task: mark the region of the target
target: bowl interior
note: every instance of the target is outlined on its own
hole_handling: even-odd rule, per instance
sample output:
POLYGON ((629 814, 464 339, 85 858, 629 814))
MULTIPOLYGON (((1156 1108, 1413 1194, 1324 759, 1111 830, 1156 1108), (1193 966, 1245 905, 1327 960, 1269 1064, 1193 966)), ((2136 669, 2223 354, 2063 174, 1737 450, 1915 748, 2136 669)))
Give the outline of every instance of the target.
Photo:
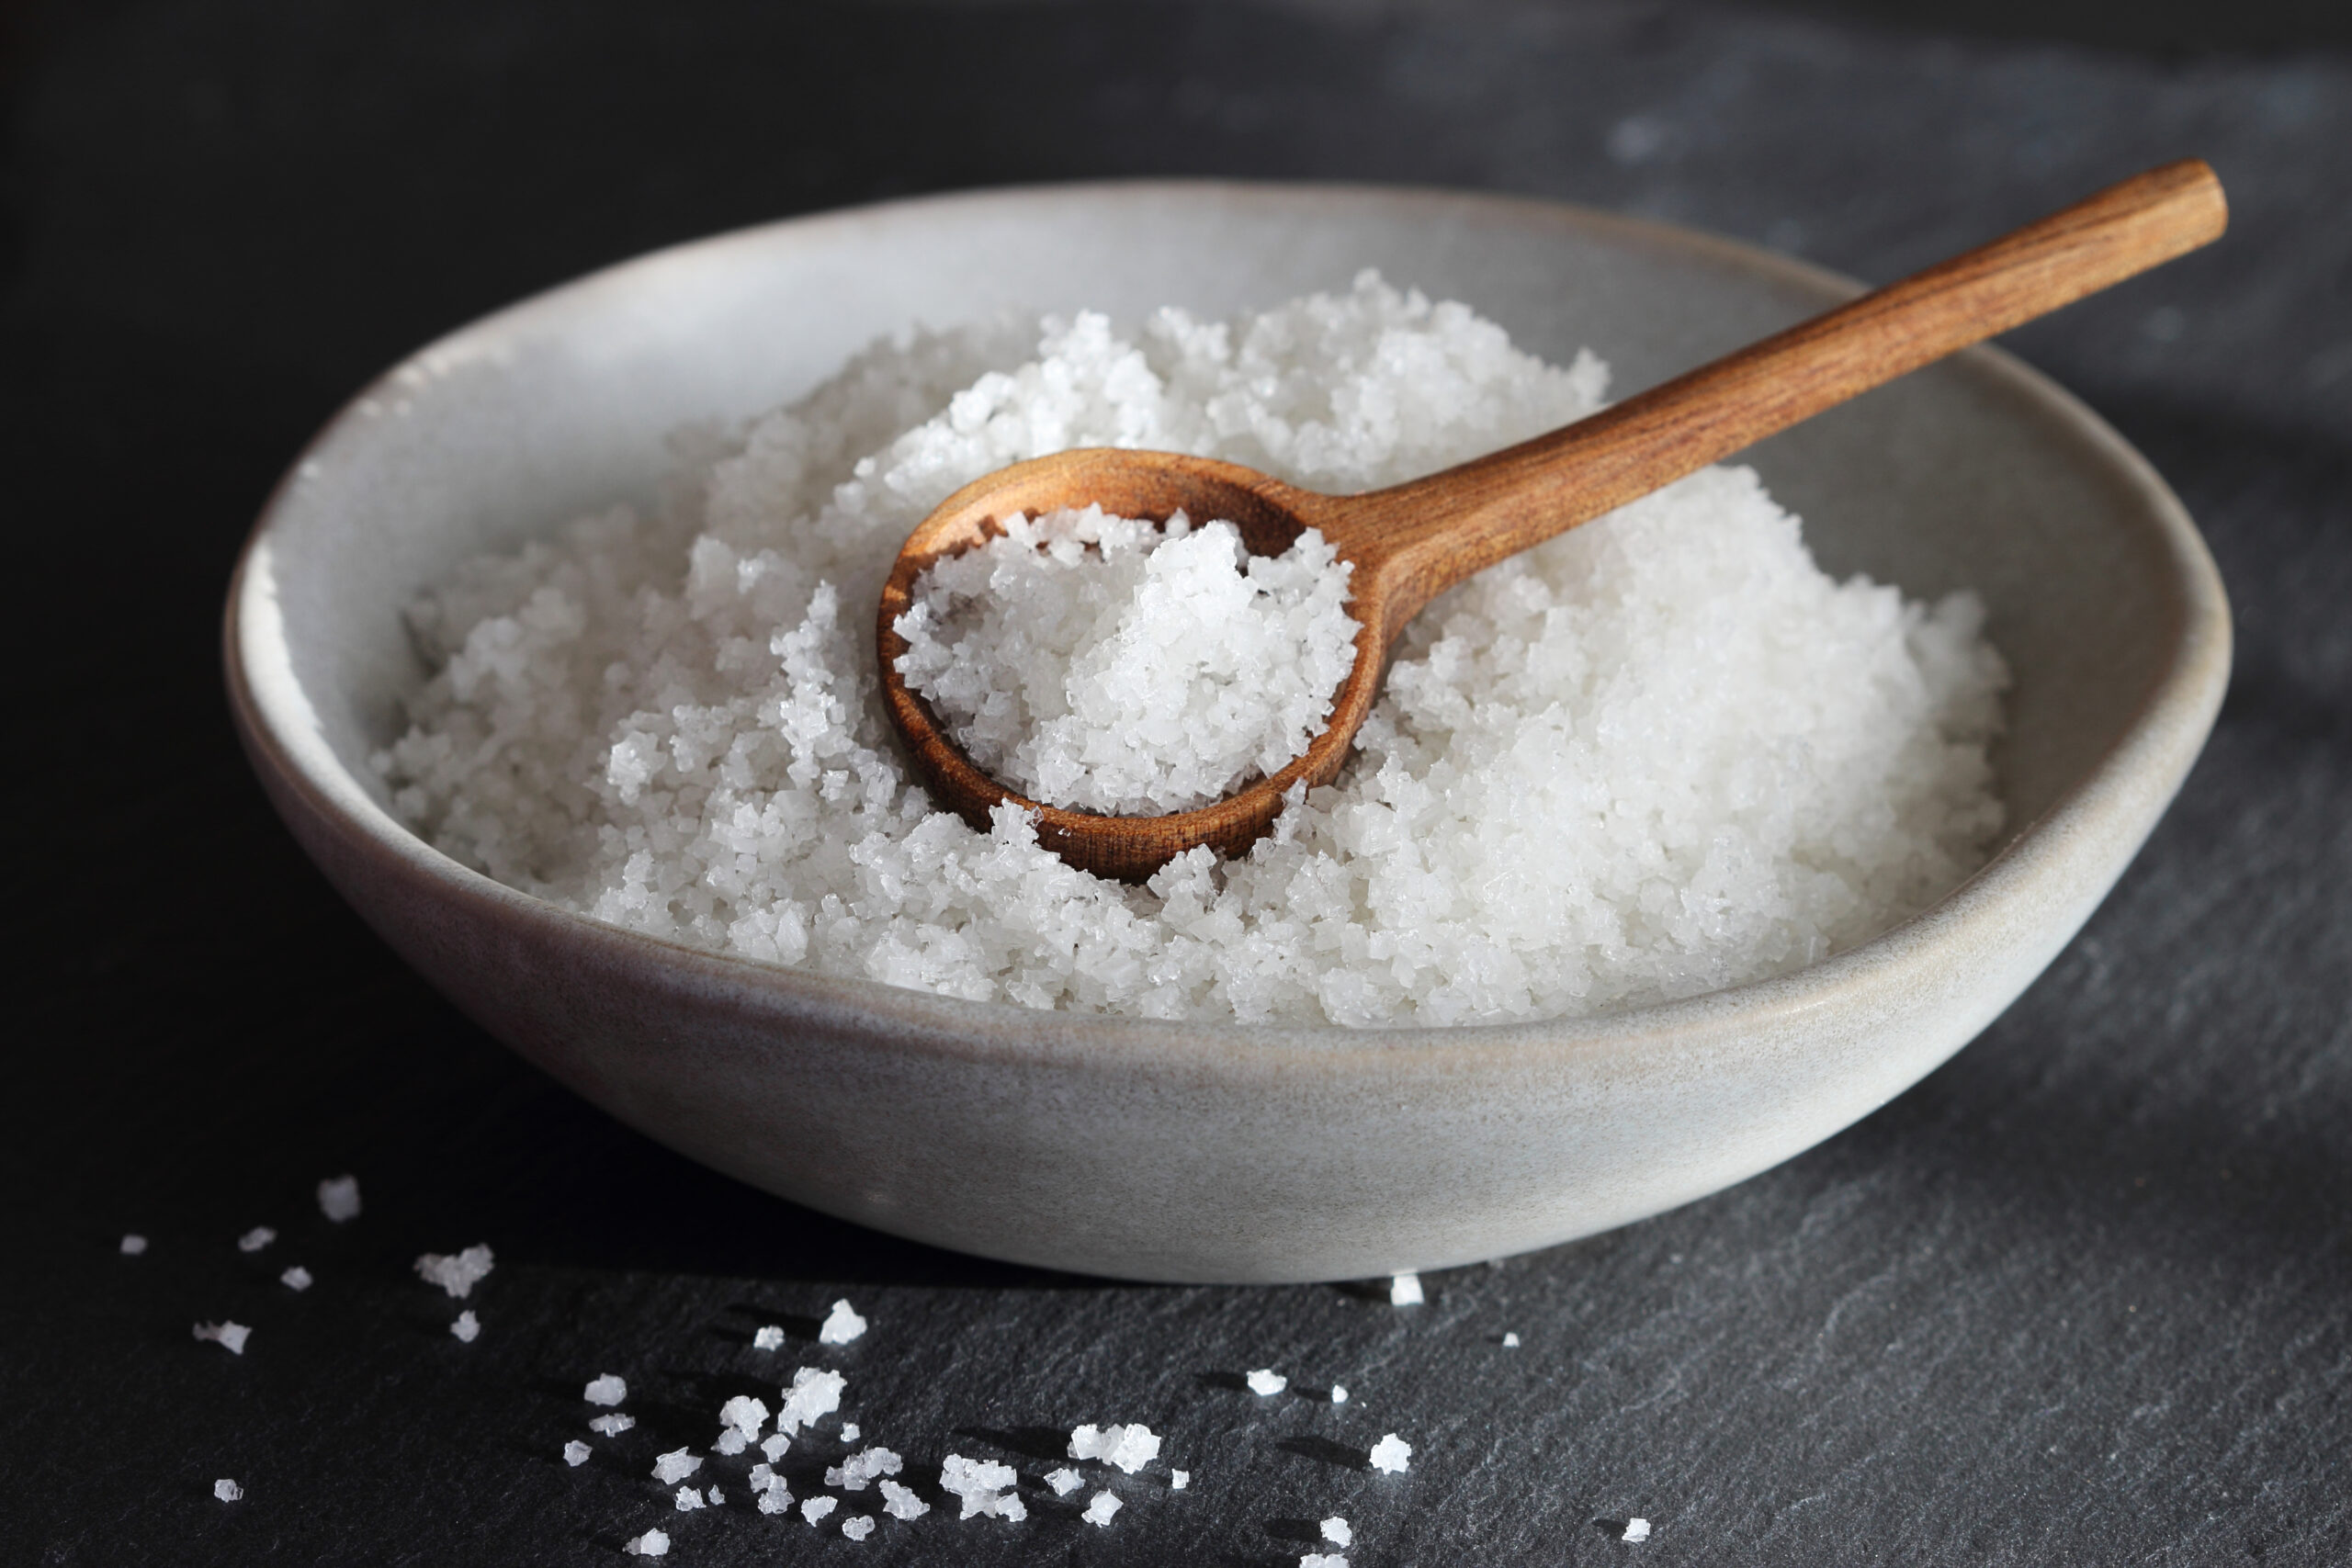
MULTIPOLYGON (((558 289, 452 334, 370 388, 322 437, 287 480, 251 570, 267 573, 295 684, 351 794, 383 805, 368 757, 402 728, 401 698, 424 674, 400 616, 402 605, 471 555, 515 547, 576 513, 652 495, 671 464, 665 440, 681 425, 741 419, 805 392, 862 344, 915 323, 947 325, 998 310, 1098 309, 1132 321, 1165 303, 1217 315, 1346 285, 1363 266, 1494 317, 1527 349, 1561 362, 1587 344, 1610 361, 1620 397, 1821 309, 1851 290, 1830 276, 1743 247, 1548 205, 1419 192, 1174 184, 1018 191, 914 202, 771 226, 664 252, 558 289)), ((1924 371, 1764 444, 1749 455, 1833 573, 1860 571, 1921 596, 1973 586, 1988 601, 1991 634, 2016 671, 2008 734, 1997 756, 2012 838, 2049 809, 2118 742, 2169 665, 2184 610, 2168 544, 2147 525, 2128 449, 2065 412, 2066 400, 1998 355, 1978 351, 1924 371)))

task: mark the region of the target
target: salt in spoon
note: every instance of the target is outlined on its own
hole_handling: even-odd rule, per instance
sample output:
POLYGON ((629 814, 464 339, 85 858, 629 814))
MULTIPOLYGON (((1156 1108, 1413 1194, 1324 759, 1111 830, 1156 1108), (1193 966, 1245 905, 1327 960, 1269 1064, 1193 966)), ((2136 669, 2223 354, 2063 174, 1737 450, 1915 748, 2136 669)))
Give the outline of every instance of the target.
POLYGON ((1140 881, 1195 845, 1238 855, 1269 829, 1295 785, 1320 786, 1337 775, 1375 698, 1394 640, 1429 601, 1474 573, 1902 375, 2213 241, 2227 226, 2223 191, 2206 163, 2187 159, 2137 175, 2008 234, 1805 321, 1564 428, 1436 474, 1367 493, 1340 497, 1302 490, 1239 465, 1159 451, 1079 449, 1015 465, 965 486, 931 513, 902 546, 880 597, 878 637, 884 701, 933 799, 983 831, 1002 802, 1033 814, 1039 842, 1071 864, 1104 876, 1140 881), (1006 789, 972 762, 897 669, 908 648, 895 623, 912 607, 915 582, 934 562, 1004 533, 1004 519, 1091 505, 1116 515, 1163 522, 1180 509, 1195 520, 1231 520, 1250 554, 1278 555, 1312 526, 1352 566, 1347 608, 1358 626, 1352 668, 1335 694, 1328 728, 1283 769, 1204 807, 1163 816, 1107 816, 1054 807, 1006 789))

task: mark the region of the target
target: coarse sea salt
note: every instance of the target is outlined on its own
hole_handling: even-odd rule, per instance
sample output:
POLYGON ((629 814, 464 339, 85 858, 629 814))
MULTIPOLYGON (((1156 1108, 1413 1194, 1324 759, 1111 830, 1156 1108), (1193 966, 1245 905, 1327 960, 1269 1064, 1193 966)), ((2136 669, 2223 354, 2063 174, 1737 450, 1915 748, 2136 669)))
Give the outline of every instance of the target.
POLYGON ((1521 1343, 1521 1337, 1515 1332, 1506 1332, 1503 1336, 1501 1341, 1502 1348, 1519 1348, 1521 1343))
POLYGON ((590 1429, 605 1436, 616 1436, 632 1428, 636 1424, 634 1416, 625 1414, 610 1414, 592 1418, 588 1424, 590 1429))
POLYGON ((345 1175, 320 1180, 316 1191, 317 1202, 323 1216, 332 1223, 343 1224, 357 1216, 362 1212, 359 1186, 356 1176, 345 1175))
POLYGON ((930 1511, 930 1505, 922 1500, 909 1487, 886 1478, 877 1483, 884 1501, 884 1512, 905 1521, 919 1517, 930 1511))
POLYGON ((199 1341, 217 1342, 234 1354, 241 1355, 252 1331, 251 1327, 232 1321, 224 1321, 218 1323, 198 1323, 193 1326, 193 1337, 199 1341))
POLYGON ((942 1490, 959 1497, 962 1503, 961 1519, 977 1516, 993 1517, 1017 1522, 1026 1517, 1025 1504, 1008 1490, 1016 1483, 1016 1473, 1011 1466, 996 1461, 972 1460, 951 1452, 944 1458, 940 1481, 942 1490))
POLYGON ((786 1339, 785 1330, 780 1325, 764 1325, 756 1330, 752 1341, 754 1348, 764 1351, 772 1351, 782 1348, 786 1339))
POLYGON ((1120 1499, 1108 1491, 1098 1491, 1086 1506, 1080 1516, 1084 1522, 1101 1528, 1107 1528, 1123 1505, 1120 1499))
POLYGON ((566 1442, 562 1453, 567 1465, 575 1468, 585 1463, 593 1453, 590 1446, 583 1441, 573 1439, 566 1442))
POLYGON ((651 1475, 664 1485, 681 1481, 702 1467, 703 1460, 683 1448, 658 1455, 651 1475))
POLYGON ((849 1455, 839 1467, 829 1468, 825 1473, 825 1484, 854 1492, 861 1491, 879 1477, 899 1474, 903 1467, 900 1456, 888 1448, 875 1447, 849 1455))
POLYGON ((758 1448, 771 1463, 779 1461, 784 1453, 789 1450, 792 1436, 778 1431, 761 1440, 758 1448))
POLYGON ((283 1270, 280 1276, 280 1282, 288 1288, 298 1292, 305 1291, 314 1283, 314 1278, 306 1268, 296 1264, 283 1270))
POLYGON ((1170 1485, 1172 1490, 1185 1490, 1189 1485, 1191 1474, 1188 1471, 1175 1470, 1170 1473, 1170 1485))
POLYGON ((1069 1467, 1062 1467, 1048 1472, 1044 1480, 1057 1496, 1065 1496, 1083 1487, 1084 1480, 1080 1472, 1069 1467))
POLYGON ((839 1430, 839 1438, 844 1445, 855 1443, 861 1436, 861 1428, 856 1423, 843 1422, 839 1430))
POLYGON ((650 1557, 666 1556, 670 1547, 670 1540, 666 1533, 659 1529, 649 1529, 639 1536, 627 1540, 623 1549, 626 1554, 650 1557))
POLYGON ((614 1374, 602 1374, 587 1382, 582 1396, 589 1404, 608 1406, 616 1405, 627 1400, 628 1387, 625 1379, 614 1374))
POLYGON ((835 1301, 819 1330, 818 1339, 820 1344, 842 1345, 851 1343, 863 1336, 867 1329, 866 1320, 855 1313, 849 1302, 844 1299, 835 1301))
POLYGON ((481 1325, 477 1315, 471 1309, 462 1311, 450 1325, 449 1333, 461 1342, 471 1343, 480 1336, 481 1325))
POLYGON ((1068 1446, 1068 1457, 1081 1461, 1100 1461, 1132 1475, 1159 1456, 1162 1439, 1143 1424, 1101 1427, 1089 1424, 1073 1429, 1068 1446))
POLYGON ((452 1298, 463 1298, 469 1295, 472 1288, 493 1270, 492 1250, 485 1244, 477 1244, 450 1256, 427 1253, 416 1258, 413 1268, 426 1282, 441 1287, 452 1298))
POLYGON ((1344 1548, 1353 1543, 1351 1528, 1344 1517, 1334 1516, 1321 1520, 1319 1527, 1320 1533, 1324 1539, 1344 1548))
POLYGON ((790 1510, 794 1498, 784 1477, 771 1474, 753 1483, 757 1510, 764 1515, 779 1515, 790 1510))
POLYGON ((844 1375, 836 1371, 804 1367, 796 1369, 791 1384, 782 1389, 783 1404, 775 1417, 776 1429, 787 1437, 797 1436, 802 1427, 838 1409, 845 1382, 844 1375))
POLYGON ((698 1510, 707 1506, 704 1496, 696 1488, 681 1485, 675 1493, 673 1506, 676 1511, 686 1511, 698 1510))
POLYGON ((1651 1534, 1650 1521, 1643 1517, 1634 1517, 1627 1521, 1621 1538, 1623 1542, 1635 1543, 1645 1541, 1651 1534))
POLYGON ((256 1252, 267 1247, 276 1239, 277 1232, 269 1226, 255 1226, 239 1237, 237 1244, 238 1249, 245 1253, 256 1252))
POLYGON ((820 1495, 808 1498, 800 1506, 803 1519, 813 1528, 840 1506, 838 1500, 830 1496, 820 1495))
POLYGON ((1368 1461, 1374 1469, 1390 1473, 1401 1473, 1408 1469, 1412 1448, 1393 1432, 1385 1436, 1369 1450, 1368 1461))
POLYGON ((1419 1305, 1424 1303, 1424 1294, 1420 1281, 1417 1273, 1406 1272, 1393 1276, 1390 1288, 1390 1303, 1396 1306, 1419 1305))
POLYGON ((738 1394, 723 1402, 719 1414, 725 1427, 740 1432, 745 1439, 756 1438, 767 1420, 769 1411, 764 1402, 754 1396, 738 1394))
POLYGON ((1288 1384, 1288 1378, 1269 1369, 1258 1369, 1247 1373, 1244 1381, 1250 1391, 1261 1397, 1271 1396, 1283 1391, 1288 1384))
POLYGON ((871 1535, 876 1528, 876 1520, 870 1517, 861 1515, 845 1519, 842 1526, 842 1533, 845 1538, 854 1541, 862 1541, 871 1535))
POLYGON ((119 1245, 119 1252, 125 1256, 139 1256, 144 1254, 148 1247, 148 1238, 141 1235, 132 1233, 124 1235, 119 1245))
POLYGON ((980 832, 938 809, 910 774, 878 696, 869 607, 906 533, 954 489, 1012 462, 1071 446, 1137 446, 1233 459, 1317 490, 1355 491, 1415 477, 1561 425, 1600 408, 1607 373, 1593 357, 1546 367, 1465 307, 1397 291, 1367 274, 1352 289, 1218 322, 1168 310, 1128 330, 1093 314, 914 334, 866 350, 804 400, 704 450, 657 515, 616 510, 579 520, 509 556, 475 560, 413 606, 410 625, 432 674, 409 700, 410 728, 374 761, 397 814, 441 850, 507 884, 622 927, 752 958, 975 999, 1178 1019, 1356 1025, 1458 1024, 1585 1014, 1698 994, 1790 971, 1855 945, 1936 899, 1980 865, 2003 820, 1987 759, 2007 675, 1972 594, 1912 604, 1894 588, 1826 576, 1749 468, 1711 468, 1478 574, 1408 626, 1351 762, 1331 786, 1304 795, 1245 858, 1193 851, 1137 889, 1069 868, 1009 805, 980 832))
POLYGON ((1349 1559, 1344 1554, 1311 1552, 1301 1555, 1300 1568, 1350 1568, 1349 1559))
POLYGON ((214 1481, 213 1495, 221 1502, 234 1502, 240 1500, 244 1495, 243 1489, 234 1479, 223 1478, 214 1481))
POLYGON ((1161 525, 1087 509, 1008 518, 1005 532, 980 547, 938 560, 915 581, 912 607, 894 624, 910 646, 897 668, 983 772, 1046 804, 1104 814, 1159 815, 1203 807, 1301 755, 1329 716, 1333 694, 1352 665, 1356 626, 1343 607, 1351 569, 1312 528, 1277 557, 1251 557, 1234 523, 1212 519, 1197 528, 1181 510, 1161 525))
POLYGON ((1348 1403, 1351 1392, 1343 1385, 1336 1383, 1331 1388, 1329 1395, 1330 1403, 1336 1405, 1348 1403))

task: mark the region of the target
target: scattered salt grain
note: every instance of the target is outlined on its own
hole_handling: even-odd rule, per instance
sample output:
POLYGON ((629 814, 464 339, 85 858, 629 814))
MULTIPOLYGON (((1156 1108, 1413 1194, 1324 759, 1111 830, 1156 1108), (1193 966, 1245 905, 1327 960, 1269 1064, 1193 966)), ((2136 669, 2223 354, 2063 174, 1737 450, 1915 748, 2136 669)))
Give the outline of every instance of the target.
POLYGON ((707 1506, 702 1494, 695 1488, 681 1485, 674 1494, 674 1510, 679 1511, 699 1510, 707 1506))
POLYGON ((477 1244, 451 1256, 423 1254, 414 1262, 414 1269, 426 1282, 439 1286, 452 1298, 465 1298, 478 1282, 493 1270, 492 1250, 485 1244, 477 1244))
POLYGON ((200 1323, 194 1325, 193 1334, 197 1340, 217 1342, 232 1353, 241 1355, 252 1331, 250 1326, 229 1321, 210 1324, 200 1323))
POLYGON ((297 1265, 289 1267, 281 1273, 280 1280, 283 1285, 298 1292, 305 1291, 314 1282, 313 1277, 306 1268, 297 1265))
POLYGON ((1520 1336, 1515 1332, 1506 1332, 1502 1337, 1501 1343, 1504 1348, 1516 1348, 1521 1347, 1521 1341, 1520 1336))
POLYGON ((1368 1457, 1373 1467, 1385 1472, 1400 1473, 1408 1470, 1412 1448, 1396 1434, 1390 1433, 1383 1437, 1370 1450, 1368 1457))
POLYGON ((764 1515, 780 1515, 791 1509, 794 1498, 784 1478, 772 1474, 754 1483, 754 1491, 758 1511, 764 1515))
POLYGON ((616 1436, 632 1428, 636 1424, 634 1416, 624 1414, 611 1414, 593 1418, 588 1424, 592 1430, 605 1436, 616 1436))
POLYGON ((567 1441, 563 1450, 563 1457, 568 1466, 577 1467, 585 1463, 591 1456, 592 1450, 589 1445, 582 1441, 575 1439, 567 1441))
POLYGON ((317 1188, 317 1202, 323 1216, 332 1223, 343 1224, 357 1216, 362 1210, 359 1188, 356 1176, 346 1175, 321 1180, 317 1188))
POLYGON ((862 1429, 857 1423, 843 1423, 840 1428, 839 1435, 841 1441, 845 1444, 853 1444, 859 1440, 862 1434, 862 1429))
POLYGON ((1350 1396, 1349 1390, 1343 1385, 1335 1383, 1330 1390, 1330 1403, 1336 1405, 1348 1403, 1350 1396))
POLYGON ((1162 526, 1089 509, 1009 518, 1004 535, 936 563, 915 581, 912 606, 895 625, 910 645, 897 667, 983 771, 1048 804, 1106 814, 1159 814, 1201 807, 1299 756, 1329 719, 1333 694, 1352 665, 1356 625, 1344 610, 1350 570, 1317 530, 1308 530, 1278 557, 1251 557, 1231 521, 1193 522, 1180 511, 1162 526))
POLYGON ((121 1239, 119 1248, 121 1254, 127 1256, 141 1256, 148 1249, 148 1240, 144 1235, 132 1233, 124 1235, 121 1239))
POLYGON ((762 1440, 759 1446, 761 1450, 771 1463, 779 1461, 784 1453, 789 1450, 791 1436, 778 1431, 762 1440))
POLYGON ((583 1393, 584 1399, 591 1404, 607 1406, 616 1405, 626 1401, 628 1390, 625 1379, 614 1374, 603 1374, 586 1383, 583 1393))
POLYGON ((838 1409, 846 1380, 841 1372, 804 1367, 795 1370, 792 1383, 782 1390, 783 1403, 775 1418, 777 1429, 788 1437, 797 1435, 802 1427, 838 1409))
POLYGON ((727 1427, 739 1433, 745 1440, 756 1438, 767 1419, 769 1412, 763 1401, 750 1395, 735 1395, 724 1402, 719 1414, 721 1421, 727 1427))
POLYGON ((1301 1555, 1300 1568, 1350 1568, 1349 1560, 1345 1555, 1338 1553, 1322 1553, 1311 1552, 1301 1555))
POLYGON ((1171 1490, 1182 1490, 1187 1488, 1191 1478, 1189 1471, 1176 1470, 1171 1472, 1170 1483, 1171 1490))
POLYGON ((1288 1384, 1287 1377, 1267 1369, 1260 1369, 1247 1373, 1245 1381, 1250 1392, 1261 1396, 1270 1396, 1283 1391, 1288 1384))
POLYGON ((1623 1542, 1637 1543, 1647 1540, 1651 1532, 1650 1523, 1646 1518, 1635 1517, 1628 1520, 1621 1538, 1623 1542))
POLYGON ((1074 1469, 1064 1467, 1049 1472, 1045 1478, 1046 1482, 1057 1496, 1065 1496, 1083 1486, 1084 1483, 1083 1477, 1074 1469))
POLYGON ((1393 1276, 1390 1292, 1390 1303, 1395 1306, 1419 1305, 1424 1303, 1423 1290, 1417 1273, 1404 1272, 1393 1276))
POLYGON ((450 1325, 449 1332, 462 1343, 471 1343, 480 1336, 481 1324, 475 1313, 469 1309, 461 1312, 450 1325))
POLYGON ((1012 1467, 997 1461, 976 1461, 951 1453, 944 1459, 940 1483, 942 1489, 961 1498, 962 1505, 961 1519, 979 1515, 1017 1521, 1025 1517, 1025 1506, 1018 1496, 1006 1495, 1018 1480, 1012 1467))
POLYGON ((623 1550, 627 1554, 649 1557, 666 1556, 671 1544, 666 1533, 659 1529, 650 1529, 626 1542, 623 1550))
POLYGON ((659 1455, 651 1473, 658 1482, 668 1484, 680 1481, 697 1471, 704 1461, 684 1448, 659 1455))
POLYGON ((255 1226, 238 1239, 237 1245, 239 1251, 250 1254, 264 1249, 276 1239, 277 1234, 273 1228, 266 1226, 255 1226))
POLYGON ((755 1491, 765 1486, 775 1474, 772 1465, 763 1461, 752 1464, 748 1472, 747 1481, 755 1491))
POLYGON ((243 1496, 243 1490, 234 1479, 223 1478, 216 1480, 213 1486, 213 1495, 221 1502, 236 1502, 243 1496))
POLYGON ((713 1444, 714 1451, 724 1456, 733 1456, 742 1453, 749 1445, 742 1432, 733 1427, 725 1427, 713 1444))
POLYGON ((1162 1440, 1143 1424, 1100 1428, 1091 1424, 1074 1428, 1068 1448, 1069 1457, 1082 1461, 1096 1460, 1114 1466, 1124 1472, 1132 1474, 1158 1457, 1162 1440))
POLYGON ((895 1517, 910 1521, 930 1512, 930 1505, 923 1501, 910 1488, 896 1482, 886 1479, 879 1482, 878 1486, 884 1501, 884 1511, 895 1517))
POLYGON ((842 1527, 842 1533, 845 1538, 854 1541, 862 1541, 871 1535, 876 1527, 876 1521, 869 1516, 856 1516, 845 1520, 842 1527))
POLYGON ((764 1351, 772 1351, 782 1348, 786 1339, 785 1330, 779 1325, 764 1325, 755 1331, 752 1341, 754 1348, 764 1351))
POLYGON ((1351 1528, 1344 1517, 1334 1516, 1320 1521, 1319 1530, 1323 1538, 1343 1548, 1350 1546, 1352 1541, 1351 1528))
POLYGON ((878 1477, 899 1474, 903 1468, 900 1455, 886 1448, 874 1447, 848 1456, 841 1466, 828 1469, 825 1473, 825 1484, 854 1492, 861 1491, 878 1477))
POLYGON ((1098 1491, 1087 1505, 1081 1515, 1083 1521, 1100 1528, 1107 1528, 1114 1515, 1123 1506, 1121 1500, 1108 1491, 1098 1491))
POLYGON ((839 1506, 838 1500, 831 1496, 820 1495, 810 1497, 801 1505, 801 1516, 813 1528, 839 1506))
POLYGON ((707 1500, 711 1506, 718 1506, 723 1503, 723 1496, 721 1489, 718 1484, 712 1484, 707 1489, 706 1494, 707 1500))
POLYGON ((839 1345, 851 1343, 863 1336, 867 1329, 866 1320, 856 1314, 848 1300, 843 1299, 834 1302, 828 1315, 820 1327, 818 1337, 820 1344, 839 1345))

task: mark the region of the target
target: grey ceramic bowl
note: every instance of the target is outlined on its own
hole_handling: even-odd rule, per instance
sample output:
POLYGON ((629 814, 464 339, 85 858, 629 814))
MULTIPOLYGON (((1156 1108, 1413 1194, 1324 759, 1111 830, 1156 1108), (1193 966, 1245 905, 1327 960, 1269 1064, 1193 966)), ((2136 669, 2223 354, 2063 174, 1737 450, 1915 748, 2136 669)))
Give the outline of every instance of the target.
POLYGON ((545 294, 434 344, 365 392, 309 448, 265 511, 231 589, 227 671, 241 736, 277 807, 323 872, 392 947, 489 1031, 615 1116, 700 1161, 814 1208, 955 1249, 1099 1274, 1180 1280, 1303 1280, 1461 1264, 1596 1233, 1695 1199, 1781 1162, 1883 1104, 1970 1041, 2051 962, 2142 845, 2208 735, 2228 673, 2228 611, 2214 567, 2181 507, 2141 457, 2073 399, 1998 352, 1974 350, 1773 441, 1754 457, 1833 572, 1865 571, 1921 595, 1975 586, 2018 678, 1999 766, 2013 829, 1991 864, 1933 908, 1864 945, 1792 976, 1666 1006, 1544 1024, 1388 1031, 1188 1026, 969 1003, 717 956, 598 924, 482 878, 429 848, 391 818, 366 758, 398 731, 402 696, 423 675, 398 612, 457 564, 656 484, 665 433, 688 422, 744 417, 802 393, 865 341, 914 321, 946 324, 1001 308, 1099 307, 1131 318, 1166 302, 1219 314, 1346 283, 1360 266, 1476 306, 1547 357, 1592 344, 1628 392, 1851 294, 1849 282, 1736 244, 1555 205, 1474 196, 1357 188, 1140 183, 1007 191, 901 203, 781 223, 662 252, 545 294))

